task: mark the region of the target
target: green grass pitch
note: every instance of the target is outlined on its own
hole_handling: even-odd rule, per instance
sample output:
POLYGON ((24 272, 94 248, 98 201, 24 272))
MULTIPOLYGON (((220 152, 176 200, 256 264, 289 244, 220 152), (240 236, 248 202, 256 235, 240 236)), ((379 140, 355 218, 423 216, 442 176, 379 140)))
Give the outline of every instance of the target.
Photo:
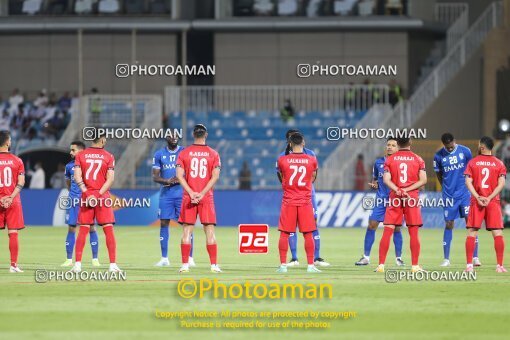
MULTIPOLYGON (((241 300, 183 299, 177 295, 177 282, 182 276, 177 273, 180 260, 180 229, 171 228, 170 253, 171 267, 157 269, 152 265, 159 260, 159 229, 146 227, 116 228, 119 266, 127 272, 127 282, 54 282, 39 284, 34 282, 34 269, 59 269, 65 257, 64 246, 66 228, 32 227, 20 232, 20 266, 26 271, 21 274, 8 274, 9 257, 7 236, 4 231, 0 237, 0 339, 82 339, 136 339, 172 337, 183 339, 240 339, 274 339, 285 335, 289 339, 382 339, 431 339, 486 339, 507 338, 510 331, 510 274, 495 274, 495 257, 491 234, 484 231, 480 233, 480 257, 483 263, 476 282, 402 282, 391 284, 385 282, 383 274, 373 272, 377 260, 378 244, 381 234, 379 229, 372 253, 372 265, 365 267, 355 267, 354 263, 362 252, 364 229, 321 229, 322 256, 333 264, 320 274, 306 274, 304 265, 290 269, 286 276, 275 273, 278 261, 277 231, 272 228, 270 236, 270 253, 266 255, 237 255, 237 228, 218 228, 219 261, 224 273, 218 275, 210 274, 203 231, 199 227, 195 234, 195 257, 198 267, 185 277, 202 278, 216 278, 227 284, 249 280, 267 283, 276 282, 329 283, 333 284, 333 299, 315 300, 286 299, 257 301, 245 299, 241 300), (163 320, 155 318, 155 311, 191 311, 196 310, 219 311, 227 309, 233 311, 356 311, 357 317, 349 320, 333 321, 328 330, 271 330, 267 329, 241 330, 217 330, 181 329, 177 320, 163 320)), ((422 247, 421 262, 425 269, 438 270, 442 257, 442 229, 422 229, 421 233, 422 247)), ((451 270, 462 270, 464 266, 464 248, 465 230, 457 229, 454 234, 451 270)), ((107 254, 103 233, 99 230, 102 271, 107 269, 107 254)), ((83 263, 85 270, 90 270, 90 247, 87 242, 83 263)), ((410 258, 407 233, 404 232, 404 260, 409 264, 410 258)), ((394 268, 394 250, 392 245, 389 252, 387 268, 394 268)), ((300 260, 304 262, 303 240, 300 236, 299 245, 300 260)), ((510 262, 510 253, 507 245, 506 258, 510 262)))

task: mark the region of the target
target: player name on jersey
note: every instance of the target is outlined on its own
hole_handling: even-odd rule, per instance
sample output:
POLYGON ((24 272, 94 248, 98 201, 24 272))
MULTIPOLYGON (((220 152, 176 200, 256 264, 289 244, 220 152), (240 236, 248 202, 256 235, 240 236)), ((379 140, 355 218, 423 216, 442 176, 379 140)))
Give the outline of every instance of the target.
POLYGON ((7 161, 2 160, 1 162, 0 160, 0 165, 12 165, 15 163, 11 160, 5 160, 7 161))
POLYGON ((95 154, 91 153, 89 154, 85 154, 85 158, 89 158, 104 159, 104 155, 100 154, 95 154))
POLYGON ((414 161, 415 159, 414 157, 410 156, 396 156, 395 155, 394 160, 403 161, 414 161))
POLYGON ((483 161, 478 161, 477 160, 476 165, 481 166, 488 166, 495 167, 496 165, 496 163, 495 162, 483 161))
POLYGON ((209 157, 209 153, 207 152, 193 152, 193 151, 188 154, 192 157, 209 157))
POLYGON ((308 159, 304 159, 298 158, 300 159, 296 159, 290 158, 292 159, 287 159, 288 164, 289 163, 293 163, 296 164, 296 163, 301 164, 308 164, 309 162, 309 160, 308 159))

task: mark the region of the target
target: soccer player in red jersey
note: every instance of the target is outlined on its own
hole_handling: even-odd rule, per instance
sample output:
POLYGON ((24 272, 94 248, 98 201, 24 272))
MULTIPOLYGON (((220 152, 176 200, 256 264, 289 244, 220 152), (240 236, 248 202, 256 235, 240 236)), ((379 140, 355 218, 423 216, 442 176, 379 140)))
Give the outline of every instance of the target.
POLYGON ((206 245, 210 260, 212 273, 222 273, 217 261, 217 243, 215 238, 214 229, 216 222, 216 216, 214 203, 213 188, 219 178, 221 165, 220 157, 217 152, 210 147, 206 145, 207 129, 203 124, 197 124, 193 130, 194 144, 185 148, 178 156, 176 167, 176 176, 184 190, 180 214, 179 221, 183 226, 183 234, 181 244, 182 266, 179 272, 182 273, 189 272, 189 258, 191 247, 191 237, 196 220, 198 215, 203 226, 206 237, 206 245))
POLYGON ((404 218, 410 237, 410 245, 412 264, 412 273, 423 270, 418 264, 420 252, 419 228, 423 225, 422 221, 421 210, 418 203, 419 197, 419 189, 427 183, 427 178, 425 170, 425 164, 422 158, 414 153, 410 150, 411 142, 409 138, 397 138, 398 151, 387 158, 384 165, 383 181, 391 191, 389 197, 390 204, 387 208, 384 220, 384 231, 379 246, 379 264, 375 271, 378 272, 384 272, 384 265, 389 247, 390 242, 395 226, 401 226, 404 218))
POLYGON ((82 191, 78 221, 80 228, 76 242, 75 253, 75 264, 71 271, 80 273, 82 256, 87 236, 91 226, 96 222, 103 227, 110 262, 109 271, 114 272, 121 272, 120 268, 116 265, 116 242, 113 227, 115 220, 113 210, 111 206, 106 206, 104 201, 110 198, 109 190, 113 183, 114 179, 114 167, 115 163, 114 156, 105 150, 106 137, 99 137, 93 140, 92 146, 80 152, 75 158, 75 168, 74 177, 75 181, 82 191))
POLYGON ((478 156, 470 160, 465 171, 466 185, 471 194, 470 208, 466 225, 468 232, 465 244, 466 252, 467 266, 466 271, 473 271, 473 254, 478 231, 481 227, 482 221, 485 221, 486 230, 491 231, 494 239, 494 246, 496 254, 497 262, 496 272, 501 273, 507 272, 503 265, 504 250, 505 246, 503 232, 503 224, 501 206, 499 194, 505 186, 506 168, 502 161, 492 155, 492 151, 494 144, 493 140, 489 137, 484 136, 479 142, 478 156))
POLYGON ((290 136, 290 140, 292 153, 280 156, 277 162, 277 167, 281 181, 283 190, 283 196, 279 224, 280 237, 279 242, 280 266, 277 272, 283 273, 287 272, 287 266, 286 261, 289 244, 288 243, 289 235, 296 232, 296 226, 299 226, 299 231, 304 235, 305 250, 308 264, 307 271, 313 273, 317 273, 322 272, 314 266, 314 245, 313 232, 317 229, 313 210, 312 199, 312 187, 317 175, 318 165, 317 159, 313 156, 304 153, 304 138, 301 133, 297 132, 290 136))
POLYGON ((11 260, 9 272, 14 273, 24 272, 17 265, 19 247, 18 240, 18 230, 24 229, 24 220, 21 202, 19 194, 25 183, 25 172, 24 165, 21 159, 9 152, 11 141, 10 132, 6 130, 1 130, 0 133, 0 229, 4 229, 7 225, 9 240, 10 260, 11 260))

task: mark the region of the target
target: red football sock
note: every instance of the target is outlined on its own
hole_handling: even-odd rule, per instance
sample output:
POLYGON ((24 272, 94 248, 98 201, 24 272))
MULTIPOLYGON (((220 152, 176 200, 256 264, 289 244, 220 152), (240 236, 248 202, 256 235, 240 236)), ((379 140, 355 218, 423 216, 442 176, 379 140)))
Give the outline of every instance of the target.
POLYGON ((384 230, 379 246, 379 264, 384 264, 385 262, 390 243, 390 241, 394 231, 394 229, 386 226, 385 225, 384 230))
MULTIPOLYGON (((217 263, 217 244, 207 244, 207 251, 209 255, 211 265, 216 265, 217 263)), ((188 253, 188 258, 189 256, 189 251, 188 253)))
POLYGON ((503 261, 505 245, 504 237, 503 235, 499 235, 494 237, 494 245, 496 253, 497 263, 498 265, 503 266, 503 261))
POLYGON ((77 262, 81 262, 82 258, 83 252, 87 238, 87 236, 89 233, 90 228, 89 226, 81 225, 78 234, 76 241, 75 248, 75 261, 77 262))
POLYGON ((191 244, 187 244, 181 243, 181 253, 182 263, 184 264, 188 264, 189 260, 189 257, 191 249, 191 244))
POLYGON ((304 242, 305 250, 307 258, 308 265, 312 265, 314 262, 314 257, 315 247, 314 243, 313 234, 312 232, 308 232, 303 234, 304 238, 304 242))
POLYGON ((467 236, 466 239, 465 243, 466 255, 466 260, 467 264, 472 264, 473 260, 474 249, 475 247, 476 237, 474 236, 467 236))
POLYGON ((281 231, 280 236, 278 248, 279 248, 280 260, 281 264, 286 264, 287 260, 287 254, 289 245, 288 242, 289 237, 289 233, 281 231))
POLYGON ((417 226, 408 226, 408 230, 410 237, 411 260, 412 265, 414 266, 418 265, 419 261, 420 252, 421 248, 419 236, 419 227, 417 226))
POLYGON ((106 243, 106 244, 108 251, 110 263, 116 263, 116 241, 113 228, 113 225, 109 224, 103 226, 103 231, 105 235, 106 243))
POLYGON ((17 264, 19 247, 18 240, 18 233, 9 233, 9 246, 11 262, 11 266, 15 267, 17 264))

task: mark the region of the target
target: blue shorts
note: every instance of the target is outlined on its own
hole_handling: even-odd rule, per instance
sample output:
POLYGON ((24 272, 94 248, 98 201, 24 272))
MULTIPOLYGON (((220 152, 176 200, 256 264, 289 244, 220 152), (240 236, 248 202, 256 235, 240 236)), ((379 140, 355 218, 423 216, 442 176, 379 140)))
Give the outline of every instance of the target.
POLYGON ((315 193, 315 191, 312 195, 312 202, 314 218, 316 221, 318 216, 317 205, 317 201, 315 193))
POLYGON ((182 201, 182 197, 176 198, 171 198, 163 196, 160 196, 159 202, 158 219, 178 220, 180 214, 182 201))
POLYGON ((383 222, 384 220, 385 215, 386 211, 386 206, 383 204, 385 203, 379 203, 374 207, 370 213, 369 217, 369 221, 372 221, 383 222))
POLYGON ((466 218, 469 213, 471 195, 467 194, 461 197, 453 199, 453 204, 450 204, 451 202, 447 197, 443 196, 444 204, 445 204, 444 211, 444 221, 453 221, 459 218, 466 218))
POLYGON ((65 220, 67 225, 72 226, 77 226, 78 214, 80 208, 78 204, 77 204, 74 206, 68 207, 66 211, 65 220))

